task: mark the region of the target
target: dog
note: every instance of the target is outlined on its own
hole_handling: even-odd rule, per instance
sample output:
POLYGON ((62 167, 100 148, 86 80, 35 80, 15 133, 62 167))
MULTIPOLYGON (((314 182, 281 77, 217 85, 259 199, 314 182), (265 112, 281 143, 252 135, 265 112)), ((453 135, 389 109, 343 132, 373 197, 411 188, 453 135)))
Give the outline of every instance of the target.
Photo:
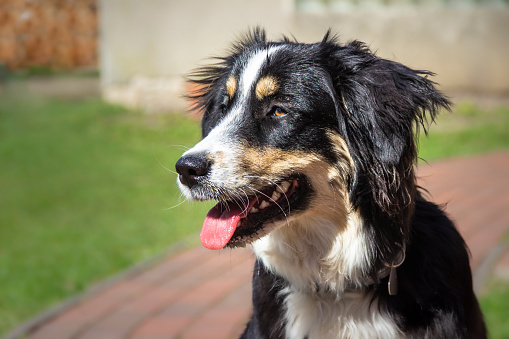
POLYGON ((486 338, 486 330, 481 311, 473 291, 468 249, 454 225, 441 208, 425 199, 425 190, 417 186, 414 166, 417 158, 416 135, 421 127, 425 130, 442 109, 450 110, 450 102, 429 78, 434 73, 411 69, 399 63, 378 57, 363 43, 356 41, 343 44, 329 31, 319 43, 304 44, 285 37, 278 41, 269 41, 263 28, 249 30, 231 49, 226 57, 218 58, 216 63, 198 69, 187 77, 197 90, 189 96, 202 114, 203 139, 183 154, 176 164, 180 189, 187 198, 200 201, 217 200, 218 204, 207 213, 200 236, 202 244, 209 249, 232 248, 251 244, 256 257, 253 273, 253 314, 241 338, 486 338))

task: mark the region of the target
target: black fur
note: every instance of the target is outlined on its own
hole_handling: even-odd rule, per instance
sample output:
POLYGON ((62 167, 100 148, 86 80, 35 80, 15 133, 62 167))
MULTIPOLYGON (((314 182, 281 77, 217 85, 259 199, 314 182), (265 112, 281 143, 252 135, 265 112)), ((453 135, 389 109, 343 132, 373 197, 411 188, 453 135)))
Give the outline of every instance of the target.
MULTIPOLYGON (((328 142, 322 130, 335 129, 346 142, 355 166, 355 173, 348 174, 348 193, 353 209, 358 211, 364 223, 364 230, 373 245, 371 270, 368 274, 375 283, 363 288, 374 292, 382 307, 387 310, 405 335, 412 338, 486 338, 486 332, 480 309, 473 291, 468 253, 465 243, 449 219, 440 208, 424 199, 417 188, 414 167, 417 157, 416 137, 419 127, 426 128, 442 108, 449 109, 450 102, 435 88, 435 83, 428 79, 430 72, 413 70, 399 63, 377 57, 363 44, 356 41, 343 45, 328 33, 321 42, 314 44, 301 44, 285 38, 278 42, 267 41, 264 30, 255 29, 234 46, 227 57, 219 59, 215 65, 203 68, 191 75, 190 80, 199 87, 190 97, 203 114, 202 128, 204 138, 222 118, 229 107, 224 92, 218 90, 243 61, 243 57, 250 51, 271 46, 284 45, 282 52, 278 52, 269 60, 271 72, 276 72, 281 80, 283 96, 278 99, 278 104, 287 106, 295 114, 284 122, 284 132, 274 126, 274 122, 256 112, 268 112, 274 99, 269 97, 267 102, 250 103, 253 112, 239 131, 245 141, 257 147, 271 146, 287 150, 304 150, 319 154, 333 163, 338 160, 336 154, 325 146, 328 142), (387 291, 387 277, 379 278, 378 274, 388 263, 393 261, 402 244, 406 244, 406 259, 398 269, 399 293, 391 297, 387 291)), ((290 283, 279 275, 270 272, 257 260, 253 276, 253 316, 242 338, 285 338, 285 331, 282 316, 284 309, 281 291, 290 283)))

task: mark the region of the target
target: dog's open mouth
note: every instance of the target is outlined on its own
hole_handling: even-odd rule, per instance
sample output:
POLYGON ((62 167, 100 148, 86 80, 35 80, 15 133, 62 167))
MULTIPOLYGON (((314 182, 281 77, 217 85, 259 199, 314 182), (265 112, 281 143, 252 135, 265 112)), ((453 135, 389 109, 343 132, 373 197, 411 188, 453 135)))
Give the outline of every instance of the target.
POLYGON ((234 247, 243 246, 269 233, 270 229, 265 229, 266 224, 285 219, 291 212, 302 208, 305 194, 301 194, 307 185, 298 178, 283 181, 276 185, 259 190, 257 194, 238 201, 234 201, 220 202, 209 211, 205 219, 200 236, 203 246, 209 249, 220 249, 226 247, 234 247))

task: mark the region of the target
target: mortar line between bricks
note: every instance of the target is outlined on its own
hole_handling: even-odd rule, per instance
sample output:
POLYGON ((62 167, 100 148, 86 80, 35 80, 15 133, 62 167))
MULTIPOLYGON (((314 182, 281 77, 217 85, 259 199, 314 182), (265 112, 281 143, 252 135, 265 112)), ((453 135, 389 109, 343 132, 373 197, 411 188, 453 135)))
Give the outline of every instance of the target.
MULTIPOLYGON (((182 293, 170 299, 171 302, 166 303, 160 307, 151 312, 147 312, 144 317, 140 318, 140 320, 134 323, 128 331, 126 331, 126 339, 130 339, 133 338, 134 334, 137 330, 143 323, 157 315, 162 313, 168 306, 177 302, 185 297, 188 293, 182 293)), ((245 264, 240 261, 234 265, 231 260, 229 262, 225 262, 215 268, 215 269, 219 268, 222 269, 226 266, 228 266, 232 269, 237 266, 245 264)), ((188 285, 188 287, 184 292, 189 292, 197 287, 203 283, 203 279, 198 279, 193 283, 188 285)), ((200 311, 194 318, 193 323, 204 313, 200 311)), ((212 256, 206 256, 211 260, 218 260, 212 256)), ((207 266, 209 261, 205 261, 202 266, 207 266)), ((207 272, 203 277, 208 277, 211 272, 207 272)), ((179 334, 180 337, 183 334, 179 334)))
POLYGON ((114 275, 99 283, 94 285, 54 306, 45 310, 24 322, 1 338, 4 339, 19 339, 24 338, 46 324, 57 318, 68 310, 70 310, 94 296, 121 282, 136 276, 163 262, 165 258, 191 248, 195 243, 194 239, 197 237, 197 234, 193 234, 178 242, 171 246, 164 252, 154 257, 136 264, 114 275))
MULTIPOLYGON (((93 319, 88 321, 81 326, 79 328, 76 333, 72 335, 70 339, 79 339, 89 331, 93 328, 89 324, 96 324, 101 322, 109 316, 116 312, 122 309, 131 302, 144 296, 148 294, 152 289, 150 285, 154 283, 150 283, 140 291, 136 293, 131 297, 126 299, 119 303, 114 305, 105 312, 105 316, 98 321, 93 319)), ((181 273, 191 270, 190 265, 177 270, 176 271, 181 273)), ((133 277, 138 277, 142 274, 151 270, 152 269, 156 269, 157 265, 146 270, 133 277)), ((163 279, 168 276, 165 274, 164 278, 158 279, 157 278, 156 282, 163 281, 163 279)), ((191 261, 192 262, 198 261, 201 258, 196 258, 191 261)), ((158 264, 162 264, 164 260, 158 264)))
MULTIPOLYGON (((98 320, 98 319, 88 319, 88 321, 87 321, 77 328, 76 332, 71 335, 69 339, 78 339, 83 335, 81 334, 86 333, 86 330, 89 329, 91 324, 96 324, 98 320)), ((103 317, 99 317, 99 319, 103 319, 103 318, 108 316, 110 314, 115 310, 118 309, 117 305, 115 304, 108 308, 106 312, 105 311, 103 317)))
MULTIPOLYGON (((507 213, 504 209, 502 205, 495 205, 482 214, 480 218, 479 216, 469 218, 468 220, 470 223, 472 218, 477 223, 467 225, 470 227, 463 227, 461 231, 461 235, 466 239, 474 236, 481 232, 485 232, 486 230, 479 227, 483 222, 491 226, 498 224, 502 220, 503 220, 507 217, 507 213)), ((463 223, 467 222, 465 220, 463 223)), ((455 223, 458 224, 458 222, 455 223)))
MULTIPOLYGON (((178 338, 182 337, 186 335, 186 333, 190 331, 194 324, 196 324, 207 311, 213 308, 218 305, 228 296, 232 294, 246 282, 237 280, 237 283, 231 288, 227 291, 217 296, 212 303, 208 304, 202 311, 197 313, 187 327, 187 329, 182 332, 178 334, 178 338)), ((238 263, 235 267, 246 264, 244 263, 238 263)))
MULTIPOLYGON (((78 339, 88 332, 87 331, 91 329, 90 324, 92 323, 96 324, 101 322, 116 311, 120 311, 127 305, 131 302, 144 296, 150 293, 153 289, 153 285, 157 285, 157 283, 165 281, 169 274, 165 274, 164 276, 152 282, 145 287, 140 291, 135 293, 134 296, 125 299, 109 308, 105 316, 98 321, 90 320, 85 323, 79 327, 76 333, 72 335, 70 339, 78 339)), ((195 268, 191 264, 198 262, 202 259, 200 255, 190 260, 189 265, 185 265, 181 268, 177 269, 173 273, 180 273, 180 274, 188 272, 195 268)), ((144 271, 139 272, 139 274, 133 276, 129 281, 132 281, 144 273, 148 272, 152 269, 157 269, 157 267, 165 262, 165 258, 169 258, 165 255, 162 260, 155 265, 151 267, 144 271)), ((179 252, 169 257, 175 257, 183 254, 186 252, 179 252)), ((120 281, 119 283, 126 282, 124 281, 120 281)), ((203 265, 207 264, 205 262, 203 265)), ((191 249, 187 249, 190 251, 191 249)))
MULTIPOLYGON (((230 334, 229 334, 228 338, 238 338, 238 333, 239 335, 237 328, 241 328, 243 331, 249 321, 249 318, 244 319, 246 320, 239 320, 236 324, 235 328, 232 329, 230 334), (237 335, 237 337, 234 336, 237 335)), ((250 279, 247 283, 248 284, 250 285, 248 286, 252 286, 252 279, 250 279)), ((252 302, 252 296, 251 294, 250 297, 249 301, 252 302)), ((252 304, 251 306, 251 311, 250 316, 252 312, 252 304)), ((246 282, 243 283, 246 284, 246 283, 246 282)), ((243 286, 239 287, 242 288, 242 287, 243 286)))

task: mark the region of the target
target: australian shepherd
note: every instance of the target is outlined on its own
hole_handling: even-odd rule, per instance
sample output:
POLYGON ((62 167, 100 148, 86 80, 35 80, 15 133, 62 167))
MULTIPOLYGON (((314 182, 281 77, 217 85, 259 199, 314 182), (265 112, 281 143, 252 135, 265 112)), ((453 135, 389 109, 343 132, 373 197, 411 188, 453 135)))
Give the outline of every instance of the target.
POLYGON ((376 57, 362 42, 341 43, 328 32, 320 43, 306 44, 284 38, 280 41, 268 41, 263 29, 254 29, 233 46, 229 54, 211 65, 197 70, 188 78, 198 89, 191 97, 202 114, 203 139, 183 155, 176 165, 180 187, 185 196, 194 200, 217 200, 218 204, 207 213, 200 236, 202 244, 211 250, 251 245, 257 258, 253 275, 253 314, 241 338, 294 338, 298 339, 349 338, 486 338, 486 331, 481 311, 473 291, 468 249, 451 221, 437 205, 424 199, 416 181, 414 166, 417 158, 416 133, 434 119, 439 110, 449 108, 450 102, 436 89, 430 72, 414 70, 396 62, 376 57))

